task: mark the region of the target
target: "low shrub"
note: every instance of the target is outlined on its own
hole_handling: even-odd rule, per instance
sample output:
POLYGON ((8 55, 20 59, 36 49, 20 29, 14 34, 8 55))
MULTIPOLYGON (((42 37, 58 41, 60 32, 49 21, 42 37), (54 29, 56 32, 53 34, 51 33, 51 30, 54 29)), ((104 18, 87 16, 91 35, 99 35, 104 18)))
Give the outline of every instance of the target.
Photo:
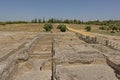
POLYGON ((52 24, 48 23, 45 23, 43 28, 47 31, 51 31, 52 27, 53 28, 52 24))
POLYGON ((86 31, 91 31, 91 26, 87 26, 85 27, 86 31))
POLYGON ((58 25, 57 29, 60 29, 61 32, 66 32, 67 28, 66 29, 66 25, 58 25))
POLYGON ((98 28, 101 30, 106 30, 110 29, 106 26, 102 26, 98 28))

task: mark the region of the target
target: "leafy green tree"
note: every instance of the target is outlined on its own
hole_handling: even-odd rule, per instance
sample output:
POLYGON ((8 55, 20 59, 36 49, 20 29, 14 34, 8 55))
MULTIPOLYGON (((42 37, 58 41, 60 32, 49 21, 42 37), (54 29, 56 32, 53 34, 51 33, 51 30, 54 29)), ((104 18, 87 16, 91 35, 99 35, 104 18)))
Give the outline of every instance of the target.
POLYGON ((73 21, 74 24, 77 24, 78 22, 75 18, 73 21))
POLYGON ((45 23, 46 22, 45 19, 44 17, 42 22, 45 23))
POLYGON ((39 18, 38 23, 41 23, 41 19, 40 20, 39 18))
POLYGON ((37 20, 37 18, 35 18, 34 23, 35 23, 39 22, 37 20))
POLYGON ((48 20, 48 23, 54 23, 54 19, 52 18, 48 20))
POLYGON ((63 21, 65 22, 63 23, 69 23, 69 20, 67 19, 63 21))
POLYGON ((31 23, 37 23, 37 18, 36 18, 32 20, 31 23))
POLYGON ((83 23, 79 20, 78 19, 77 24, 80 24, 83 23))
POLYGON ((117 28, 115 25, 112 29, 113 31, 118 29, 117 28))

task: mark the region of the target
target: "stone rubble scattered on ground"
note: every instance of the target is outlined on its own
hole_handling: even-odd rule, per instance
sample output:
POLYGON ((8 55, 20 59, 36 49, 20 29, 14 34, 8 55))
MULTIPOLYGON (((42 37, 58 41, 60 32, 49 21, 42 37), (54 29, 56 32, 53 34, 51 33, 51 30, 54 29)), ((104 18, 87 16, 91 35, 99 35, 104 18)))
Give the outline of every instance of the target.
MULTIPOLYGON (((100 44, 91 44, 87 43, 84 41, 79 39, 78 35, 74 33, 70 32, 60 33, 27 33, 25 34, 27 35, 21 36, 26 33, 11 33, 12 34, 6 34, 4 38, 0 33, 0 38, 3 39, 8 39, 8 41, 7 40, 0 42, 1 46, 1 51, 3 50, 2 49, 6 48, 6 51, 3 51, 3 53, 7 53, 5 55, 8 55, 7 51, 16 49, 11 55, 5 57, 7 58, 5 59, 0 59, 1 60, 0 65, 0 80, 120 80, 118 79, 120 72, 120 58, 119 51, 110 48, 100 44), (4 44, 3 43, 11 44, 5 48, 4 44), (21 38, 17 39, 15 39, 19 37, 21 38), (10 37, 8 38, 8 36, 12 36, 10 37), (18 46, 23 45, 20 47, 18 46), (19 43, 19 44, 16 43, 20 42, 19 43), (118 71, 117 73, 115 72, 118 71)), ((3 57, 2 55, 1 58, 3 57)))

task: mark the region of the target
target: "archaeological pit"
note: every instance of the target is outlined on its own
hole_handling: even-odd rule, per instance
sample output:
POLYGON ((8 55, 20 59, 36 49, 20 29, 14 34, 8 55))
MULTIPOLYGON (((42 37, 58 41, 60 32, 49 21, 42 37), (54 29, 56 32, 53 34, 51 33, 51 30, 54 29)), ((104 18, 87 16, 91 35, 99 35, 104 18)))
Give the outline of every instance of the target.
POLYGON ((120 78, 120 50, 111 48, 111 47, 98 43, 89 43, 80 38, 77 34, 72 32, 58 33, 46 33, 42 32, 42 33, 22 32, 0 32, 0 80, 119 80, 120 78))

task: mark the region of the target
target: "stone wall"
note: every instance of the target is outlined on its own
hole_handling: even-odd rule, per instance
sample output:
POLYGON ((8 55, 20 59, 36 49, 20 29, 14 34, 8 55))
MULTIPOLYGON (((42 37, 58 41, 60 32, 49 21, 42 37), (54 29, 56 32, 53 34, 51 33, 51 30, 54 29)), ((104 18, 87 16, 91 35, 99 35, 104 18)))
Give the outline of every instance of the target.
POLYGON ((120 50, 120 43, 116 42, 112 40, 107 39, 107 38, 96 36, 92 37, 94 36, 87 36, 83 34, 77 33, 75 34, 81 39, 88 43, 97 43, 110 47, 114 49, 120 50))
POLYGON ((73 75, 72 76, 71 72, 66 69, 61 65, 57 65, 56 68, 56 72, 55 76, 56 80, 80 80, 78 79, 73 75))
POLYGON ((34 39, 29 42, 25 44, 24 45, 24 46, 18 48, 17 50, 13 51, 13 53, 12 54, 5 57, 5 59, 0 59, 0 80, 14 80, 15 76, 16 74, 17 76, 18 69, 18 65, 21 61, 25 61, 28 60, 29 57, 28 52, 30 48, 38 38, 37 35, 34 39))
POLYGON ((116 75, 120 80, 120 67, 119 63, 118 63, 111 58, 109 58, 107 57, 106 59, 109 66, 111 66, 115 71, 116 75))
MULTIPOLYGON (((88 43, 101 44, 108 47, 114 49, 112 50, 117 50, 116 52, 114 52, 113 51, 114 55, 116 54, 117 51, 120 51, 120 43, 119 42, 115 42, 115 41, 111 39, 111 40, 106 37, 100 36, 91 35, 87 35, 74 31, 73 31, 69 29, 71 31, 75 33, 76 33, 76 34, 79 38, 80 39, 88 43)), ((116 76, 120 79, 120 64, 119 63, 120 59, 110 58, 113 56, 109 54, 111 56, 107 56, 106 52, 105 55, 104 55, 109 66, 111 66, 115 71, 116 76)), ((118 55, 116 55, 116 56, 120 56, 118 55)))

